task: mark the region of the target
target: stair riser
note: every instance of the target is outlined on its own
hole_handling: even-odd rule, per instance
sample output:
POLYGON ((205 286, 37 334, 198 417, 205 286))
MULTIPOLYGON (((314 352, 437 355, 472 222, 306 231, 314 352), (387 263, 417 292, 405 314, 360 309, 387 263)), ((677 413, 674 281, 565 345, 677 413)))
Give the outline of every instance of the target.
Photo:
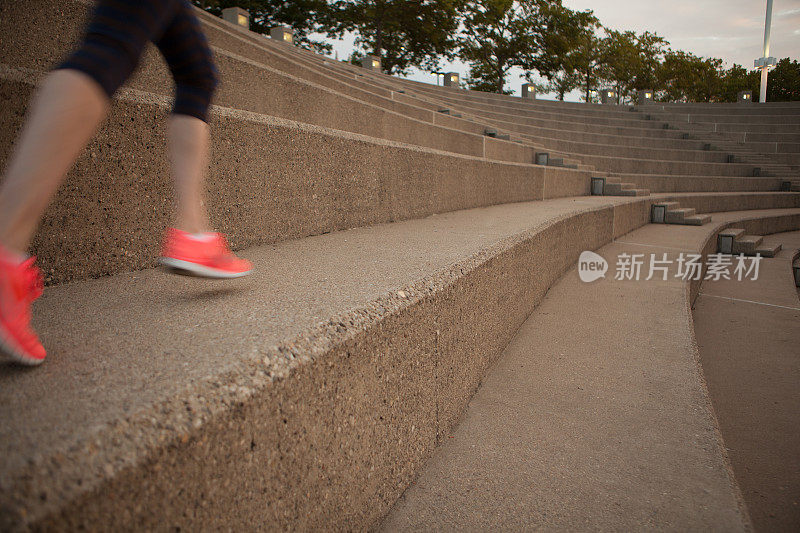
MULTIPOLYGON (((233 247, 238 248, 371 224, 422 217, 438 212, 552 197, 589 194, 589 175, 580 171, 498 163, 409 149, 274 123, 221 110, 212 112, 211 127, 214 151, 208 183, 212 225, 230 235, 233 247)), ((170 106, 168 99, 130 99, 124 94, 113 106, 108 120, 79 159, 44 220, 33 246, 50 283, 152 267, 158 254, 161 230, 172 222, 172 191, 163 136, 164 122, 170 106), (65 240, 71 243, 71 254, 63 254, 65 240)), ((0 165, 5 160, 18 133, 32 89, 29 83, 0 81, 0 89, 6 98, 0 106, 0 165)))

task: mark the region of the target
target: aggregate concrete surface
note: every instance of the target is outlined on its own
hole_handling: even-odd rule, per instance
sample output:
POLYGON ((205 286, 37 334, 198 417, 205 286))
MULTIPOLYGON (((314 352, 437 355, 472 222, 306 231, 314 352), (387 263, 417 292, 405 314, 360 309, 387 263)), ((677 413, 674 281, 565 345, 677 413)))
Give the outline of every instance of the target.
POLYGON ((791 263, 793 252, 800 248, 800 231, 765 236, 765 244, 781 244, 785 247, 776 257, 762 260, 758 280, 745 283, 733 280, 705 281, 694 311, 695 327, 704 373, 733 469, 755 527, 757 531, 797 531, 800 527, 800 387, 800 299, 794 285, 791 263))
POLYGON ((352 230, 247 250, 242 255, 256 263, 253 276, 225 283, 173 276, 157 270, 142 271, 48 288, 34 307, 34 323, 50 353, 46 365, 33 371, 9 366, 0 367, 0 470, 6 480, 29 461, 55 453, 87 439, 111 421, 130 416, 205 379, 222 374, 242 361, 259 360, 274 346, 351 309, 357 308, 459 262, 505 239, 567 214, 638 201, 597 197, 524 203, 463 211, 403 222, 352 230))
POLYGON ((435 453, 416 482, 409 488, 382 525, 384 531, 483 530, 605 530, 626 531, 646 529, 739 531, 748 529, 748 521, 740 506, 737 489, 727 466, 698 361, 684 281, 614 281, 615 265, 619 253, 667 253, 673 261, 680 251, 699 251, 710 229, 650 224, 597 251, 611 263, 605 279, 589 284, 581 282, 574 268, 552 288, 482 383, 460 425, 435 453))

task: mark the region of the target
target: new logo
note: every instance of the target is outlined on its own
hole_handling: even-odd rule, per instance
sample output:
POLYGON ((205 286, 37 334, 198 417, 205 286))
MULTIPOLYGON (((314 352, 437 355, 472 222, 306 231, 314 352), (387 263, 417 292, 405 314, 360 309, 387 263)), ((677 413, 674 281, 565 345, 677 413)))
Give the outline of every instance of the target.
POLYGON ((583 251, 580 256, 578 266, 578 271, 581 281, 588 283, 595 281, 600 278, 604 278, 608 268, 608 263, 603 257, 591 251, 583 251))

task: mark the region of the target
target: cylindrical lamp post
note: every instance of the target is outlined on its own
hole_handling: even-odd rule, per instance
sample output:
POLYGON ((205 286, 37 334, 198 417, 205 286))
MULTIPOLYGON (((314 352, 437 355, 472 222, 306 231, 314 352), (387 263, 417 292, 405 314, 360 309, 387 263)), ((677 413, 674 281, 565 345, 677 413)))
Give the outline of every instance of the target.
POLYGON ((770 46, 770 38, 773 0, 767 0, 765 28, 763 52, 763 57, 754 61, 754 66, 761 69, 760 103, 765 103, 767 100, 766 93, 767 95, 768 69, 777 64, 777 59, 769 56, 770 46))

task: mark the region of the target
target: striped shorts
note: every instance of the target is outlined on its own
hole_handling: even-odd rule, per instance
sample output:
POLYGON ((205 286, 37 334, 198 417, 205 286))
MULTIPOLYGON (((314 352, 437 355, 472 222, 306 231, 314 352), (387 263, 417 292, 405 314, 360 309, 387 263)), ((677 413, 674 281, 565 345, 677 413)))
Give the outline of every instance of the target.
POLYGON ((176 85, 173 113, 195 117, 205 121, 218 80, 209 45, 191 5, 188 0, 99 0, 93 12, 84 37, 78 49, 56 68, 81 71, 94 79, 110 98, 136 69, 145 46, 149 40, 156 45, 168 64, 176 85))

